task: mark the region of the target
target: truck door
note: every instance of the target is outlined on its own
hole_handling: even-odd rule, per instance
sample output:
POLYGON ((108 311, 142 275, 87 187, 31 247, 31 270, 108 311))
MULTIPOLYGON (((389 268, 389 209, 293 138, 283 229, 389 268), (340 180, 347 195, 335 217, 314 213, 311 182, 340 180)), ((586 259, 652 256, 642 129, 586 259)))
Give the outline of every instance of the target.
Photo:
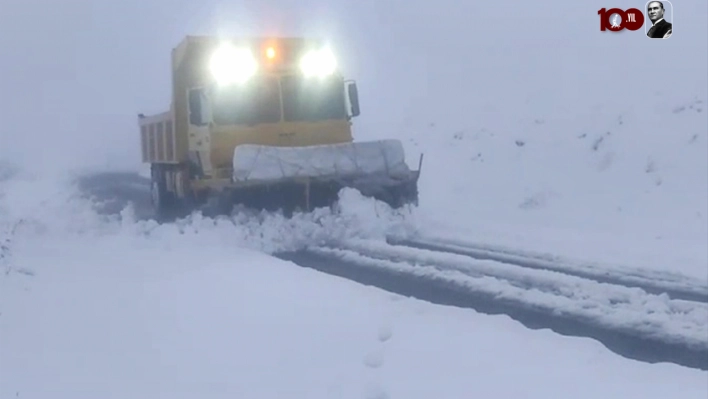
POLYGON ((189 157, 192 162, 199 166, 205 176, 213 176, 213 166, 211 160, 211 129, 212 119, 210 103, 207 90, 203 87, 199 87, 188 90, 189 120, 188 138, 189 148, 189 157))

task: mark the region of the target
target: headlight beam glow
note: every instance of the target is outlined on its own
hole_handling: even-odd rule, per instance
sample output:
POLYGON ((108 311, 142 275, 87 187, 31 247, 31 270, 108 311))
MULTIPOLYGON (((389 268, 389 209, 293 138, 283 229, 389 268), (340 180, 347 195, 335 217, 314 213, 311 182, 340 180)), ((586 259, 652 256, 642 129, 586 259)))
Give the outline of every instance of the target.
POLYGON ((214 52, 211 59, 209 67, 211 72, 218 84, 225 85, 244 82, 251 78, 258 70, 258 63, 250 50, 246 48, 237 48, 230 45, 223 45, 214 52))
POLYGON ((320 77, 328 76, 335 72, 337 67, 337 63, 334 55, 329 48, 322 48, 324 49, 311 51, 305 54, 302 58, 300 63, 300 67, 302 71, 306 76, 311 77, 315 76, 320 77))

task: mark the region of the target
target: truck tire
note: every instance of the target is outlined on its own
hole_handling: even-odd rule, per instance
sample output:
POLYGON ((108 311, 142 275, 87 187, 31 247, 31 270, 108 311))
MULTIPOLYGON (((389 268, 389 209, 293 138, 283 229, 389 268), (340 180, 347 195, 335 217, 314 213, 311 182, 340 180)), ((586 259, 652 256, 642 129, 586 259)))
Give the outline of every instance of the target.
POLYGON ((165 172, 159 165, 153 165, 151 176, 151 203, 156 217, 159 221, 163 221, 173 216, 176 209, 176 199, 174 195, 167 190, 165 172))

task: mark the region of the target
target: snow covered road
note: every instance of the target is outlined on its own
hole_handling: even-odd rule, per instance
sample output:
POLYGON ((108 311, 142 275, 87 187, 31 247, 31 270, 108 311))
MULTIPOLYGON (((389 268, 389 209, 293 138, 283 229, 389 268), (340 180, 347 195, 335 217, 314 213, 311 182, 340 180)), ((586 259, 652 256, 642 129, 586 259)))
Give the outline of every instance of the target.
MULTIPOLYGON (((214 228, 180 234, 171 226, 162 226, 147 237, 124 231, 101 235, 52 234, 51 230, 41 235, 42 246, 26 239, 34 234, 26 227, 13 245, 14 261, 34 274, 14 273, 0 275, 0 398, 61 398, 84 399, 107 398, 293 398, 459 398, 475 396, 507 398, 668 398, 705 399, 705 371, 668 364, 648 364, 617 357, 592 339, 563 337, 548 330, 532 331, 506 316, 491 317, 469 309, 439 306, 295 266, 259 252, 222 244, 223 231, 214 228)), ((445 299, 455 301, 455 291, 439 290, 445 299)), ((423 280, 425 290, 435 291, 434 284, 423 280)), ((400 284, 406 279, 390 279, 400 284)))
POLYGON ((504 247, 477 243, 464 240, 422 234, 417 237, 402 239, 395 239, 388 240, 391 244, 468 256, 475 259, 491 260, 515 265, 533 269, 554 271, 565 274, 589 279, 599 282, 640 288, 648 293, 657 294, 665 294, 674 299, 682 299, 690 301, 708 302, 708 283, 678 273, 674 273, 662 270, 631 268, 620 265, 606 265, 569 259, 542 253, 535 253, 504 247))
POLYGON ((390 246, 379 242, 350 242, 339 248, 316 248, 295 252, 279 254, 280 258, 307 267, 344 277, 393 292, 441 304, 471 308, 486 314, 506 314, 530 328, 549 329, 564 335, 588 337, 598 340, 615 353, 633 359, 650 362, 671 362, 708 371, 708 306, 703 303, 670 299, 664 295, 650 295, 639 289, 600 283, 572 276, 563 276, 556 272, 534 270, 492 261, 469 260, 459 255, 390 246))
POLYGON ((626 329, 631 332, 638 332, 649 337, 682 342, 706 350, 708 343, 708 304, 684 300, 670 299, 665 295, 649 294, 640 289, 614 284, 602 283, 555 271, 531 269, 523 265, 486 260, 471 259, 465 256, 442 251, 434 251, 408 247, 392 246, 382 242, 358 240, 347 242, 337 249, 311 249, 315 251, 329 253, 357 262, 383 261, 381 267, 393 267, 403 270, 416 269, 415 273, 441 278, 508 299, 516 299, 521 304, 581 317, 588 317, 611 328, 626 329), (535 295, 528 295, 529 290, 535 295), (647 325, 647 321, 655 319, 647 325))
MULTIPOLYGON (((649 362, 671 362, 708 371, 708 288, 703 282, 678 274, 660 271, 583 263, 536 254, 423 235, 384 242, 373 240, 348 240, 336 246, 314 246, 302 251, 284 252, 276 254, 281 259, 398 293, 434 302, 466 307, 494 314, 506 314, 532 328, 549 328, 561 334, 594 338, 616 353, 626 357, 649 362)), ((80 182, 83 190, 101 203, 99 212, 114 214, 129 203, 139 217, 150 218, 146 180, 138 176, 117 173, 91 177, 80 182)))

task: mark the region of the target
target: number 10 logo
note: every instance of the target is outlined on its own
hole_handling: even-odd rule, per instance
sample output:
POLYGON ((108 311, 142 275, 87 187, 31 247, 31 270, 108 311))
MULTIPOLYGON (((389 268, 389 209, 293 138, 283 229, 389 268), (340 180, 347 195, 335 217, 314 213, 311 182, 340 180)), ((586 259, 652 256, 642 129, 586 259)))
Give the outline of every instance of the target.
POLYGON ((603 8, 597 11, 600 16, 600 30, 603 31, 609 30, 615 32, 621 31, 625 28, 632 31, 636 31, 642 27, 644 23, 644 15, 639 9, 633 8, 625 10, 617 8, 612 8, 608 10, 603 8))

